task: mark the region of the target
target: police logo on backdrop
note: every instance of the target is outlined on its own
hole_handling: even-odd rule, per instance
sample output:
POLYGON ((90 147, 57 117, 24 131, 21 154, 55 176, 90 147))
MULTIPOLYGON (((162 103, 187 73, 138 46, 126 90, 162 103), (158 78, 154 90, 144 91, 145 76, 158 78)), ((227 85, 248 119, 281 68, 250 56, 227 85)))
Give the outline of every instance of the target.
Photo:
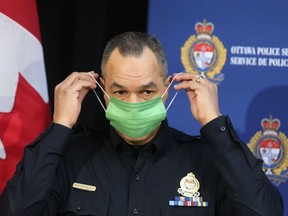
POLYGON ((259 131, 253 136, 248 144, 249 149, 253 152, 256 157, 263 160, 263 169, 270 180, 276 187, 282 182, 286 182, 288 178, 288 139, 284 133, 278 131, 280 127, 281 123, 279 119, 273 119, 271 115, 268 120, 267 118, 262 119, 261 124, 264 131, 259 131))
POLYGON ((220 72, 226 61, 226 50, 223 45, 221 41, 215 36, 211 34, 214 30, 214 25, 210 22, 206 23, 205 18, 203 22, 197 22, 195 25, 195 29, 197 34, 190 36, 181 49, 181 60, 184 67, 187 72, 192 73, 199 73, 206 78, 213 82, 217 84, 224 80, 224 74, 220 72))

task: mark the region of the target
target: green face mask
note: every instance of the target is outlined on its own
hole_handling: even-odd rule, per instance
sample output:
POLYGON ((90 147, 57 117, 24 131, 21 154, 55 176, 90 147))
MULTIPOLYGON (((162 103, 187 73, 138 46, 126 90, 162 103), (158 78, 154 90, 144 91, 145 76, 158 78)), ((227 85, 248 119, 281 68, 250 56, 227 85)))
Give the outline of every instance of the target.
POLYGON ((143 102, 139 102, 133 103, 122 101, 112 97, 110 97, 98 83, 92 75, 91 76, 103 92, 110 100, 106 110, 103 105, 95 90, 93 90, 98 100, 106 112, 106 119, 110 120, 110 124, 117 130, 122 133, 130 137, 134 138, 138 138, 147 135, 157 128, 166 117, 166 113, 178 93, 178 90, 170 102, 166 110, 162 98, 166 93, 172 83, 177 75, 173 79, 161 97, 160 96, 143 102))
POLYGON ((166 111, 161 97, 157 97, 148 101, 133 103, 126 102, 110 97, 110 101, 106 111, 106 119, 110 120, 110 124, 117 130, 126 135, 130 137, 136 138, 141 137, 147 135, 157 128, 166 117, 166 111))

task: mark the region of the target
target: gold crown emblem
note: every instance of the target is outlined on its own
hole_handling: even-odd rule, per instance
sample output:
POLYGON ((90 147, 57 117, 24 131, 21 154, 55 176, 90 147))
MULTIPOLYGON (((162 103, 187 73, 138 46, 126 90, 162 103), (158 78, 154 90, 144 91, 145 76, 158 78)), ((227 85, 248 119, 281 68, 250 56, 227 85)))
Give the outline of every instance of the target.
POLYGON ((263 129, 263 135, 270 134, 277 135, 281 124, 279 119, 275 118, 273 119, 271 115, 270 115, 269 119, 267 118, 262 119, 261 124, 261 125, 263 129))
POLYGON ((214 27, 213 23, 209 22, 207 24, 206 19, 204 19, 203 22, 197 22, 195 25, 195 30, 197 34, 197 35, 202 34, 212 35, 213 30, 214 32, 214 27))

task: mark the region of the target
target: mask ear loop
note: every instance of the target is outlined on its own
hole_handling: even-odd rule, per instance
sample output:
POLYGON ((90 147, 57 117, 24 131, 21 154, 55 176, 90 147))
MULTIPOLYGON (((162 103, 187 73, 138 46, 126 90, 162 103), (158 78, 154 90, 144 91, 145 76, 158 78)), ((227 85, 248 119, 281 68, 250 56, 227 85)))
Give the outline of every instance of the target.
MULTIPOLYGON (((177 76, 183 73, 181 72, 175 75, 170 83, 162 95, 162 98, 164 96, 174 81, 177 76)), ((174 95, 167 107, 166 109, 166 113, 172 104, 174 100, 179 92, 179 89, 174 95)))
MULTIPOLYGON (((88 73, 99 87, 108 98, 110 99, 109 95, 108 95, 98 82, 93 75, 89 72, 88 73)), ((96 91, 94 90, 96 89, 92 89, 98 100, 102 107, 105 112, 106 112, 106 109, 98 95, 96 91)))

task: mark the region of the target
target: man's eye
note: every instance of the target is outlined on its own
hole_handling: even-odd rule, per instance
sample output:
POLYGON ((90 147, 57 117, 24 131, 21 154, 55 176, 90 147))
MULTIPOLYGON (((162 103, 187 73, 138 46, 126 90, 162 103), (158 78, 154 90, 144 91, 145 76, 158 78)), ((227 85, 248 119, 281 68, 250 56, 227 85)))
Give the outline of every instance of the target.
POLYGON ((114 94, 122 95, 126 93, 125 92, 124 90, 118 90, 120 91, 115 91, 114 94))
POLYGON ((153 91, 149 90, 144 90, 143 93, 147 95, 149 95, 153 93, 153 91))

